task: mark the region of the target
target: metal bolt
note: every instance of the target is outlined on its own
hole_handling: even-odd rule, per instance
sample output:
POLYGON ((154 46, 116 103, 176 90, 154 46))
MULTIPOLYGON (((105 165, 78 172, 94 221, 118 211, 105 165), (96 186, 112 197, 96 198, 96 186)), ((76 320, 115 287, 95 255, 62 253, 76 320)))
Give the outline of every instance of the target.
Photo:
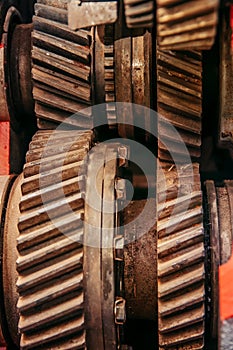
POLYGON ((124 237, 123 235, 119 235, 114 238, 114 259, 118 261, 123 261, 124 259, 124 237))
POLYGON ((115 323, 119 325, 123 325, 125 323, 126 319, 126 300, 121 297, 117 297, 117 298, 115 302, 115 306, 114 310, 115 316, 115 323))
POLYGON ((115 184, 116 196, 118 200, 125 200, 126 198, 126 184, 124 179, 116 179, 115 184))
POLYGON ((118 149, 119 164, 120 168, 122 166, 128 166, 129 151, 128 147, 124 146, 119 146, 118 149))

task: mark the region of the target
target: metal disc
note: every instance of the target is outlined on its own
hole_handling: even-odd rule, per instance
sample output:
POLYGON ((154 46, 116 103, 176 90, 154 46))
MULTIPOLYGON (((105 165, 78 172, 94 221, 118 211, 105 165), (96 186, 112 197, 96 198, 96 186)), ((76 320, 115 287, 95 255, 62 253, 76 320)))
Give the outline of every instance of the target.
POLYGON ((107 146, 98 146, 90 155, 87 174, 86 199, 85 207, 84 252, 85 300, 86 309, 85 314, 87 341, 87 345, 88 349, 93 349, 98 343, 98 349, 117 349, 116 329, 114 317, 115 289, 114 254, 114 234, 115 212, 114 207, 115 203, 114 198, 117 157, 117 151, 107 146))
POLYGON ((21 198, 21 185, 24 177, 20 175, 13 184, 8 201, 7 206, 4 229, 3 248, 3 283, 4 299, 5 311, 7 323, 11 338, 15 347, 19 347, 19 341, 18 326, 19 314, 17 308, 17 304, 19 296, 17 290, 16 284, 18 276, 16 269, 16 261, 18 256, 17 247, 17 241, 19 233, 18 230, 18 220, 20 212, 19 209, 19 205, 21 198))
POLYGON ((2 225, 1 226, 1 237, 0 241, 1 259, 1 287, 0 294, 1 292, 0 315, 1 326, 0 329, 0 342, 1 346, 5 346, 6 345, 5 338, 9 343, 10 337, 9 330, 7 324, 7 316, 5 311, 4 298, 3 274, 3 265, 2 267, 3 262, 2 257, 3 257, 4 225, 6 213, 7 202, 9 195, 10 190, 13 183, 13 177, 11 176, 0 176, 0 217, 2 225))

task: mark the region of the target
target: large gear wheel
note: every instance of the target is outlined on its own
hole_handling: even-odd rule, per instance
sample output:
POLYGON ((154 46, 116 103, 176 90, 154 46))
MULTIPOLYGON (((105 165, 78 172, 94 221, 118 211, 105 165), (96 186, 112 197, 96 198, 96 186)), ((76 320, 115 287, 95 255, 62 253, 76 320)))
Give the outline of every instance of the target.
POLYGON ((90 110, 85 108, 91 105, 93 101, 92 81, 93 57, 93 29, 89 29, 74 31, 70 30, 68 26, 68 1, 61 1, 39 0, 35 6, 35 15, 33 19, 34 28, 33 33, 33 48, 32 52, 33 66, 32 70, 33 82, 33 94, 35 101, 35 110, 38 121, 38 126, 43 129, 56 127, 59 123, 66 121, 67 123, 71 122, 67 117, 81 111, 77 117, 73 118, 72 123, 79 127, 86 128, 93 127, 90 123, 90 110))
POLYGON ((22 186, 22 198, 20 204, 21 213, 18 226, 20 233, 18 244, 19 256, 17 262, 17 268, 19 275, 17 285, 19 294, 18 309, 20 314, 19 327, 21 338, 20 345, 22 349, 59 349, 85 349, 84 310, 83 283, 83 248, 81 243, 83 236, 83 226, 82 217, 84 206, 82 195, 85 171, 84 160, 90 147, 92 132, 85 132, 80 135, 76 132, 58 131, 54 134, 48 131, 40 131, 34 137, 27 155, 27 162, 24 169, 24 178, 22 186))
POLYGON ((207 0, 209 1, 193 0, 184 1, 178 0, 157 0, 157 18, 158 44, 161 49, 166 50, 184 50, 191 49, 206 50, 212 48, 215 38, 217 29, 219 0, 207 0))
POLYGON ((204 349, 204 343, 205 292, 205 279, 204 258, 205 254, 204 245, 204 234, 202 218, 202 194, 200 185, 199 170, 198 164, 194 164, 191 173, 193 170, 193 180, 190 174, 190 169, 181 166, 180 171, 182 178, 177 178, 176 171, 167 171, 167 186, 166 190, 169 195, 165 204, 159 203, 158 210, 158 281, 158 308, 159 330, 159 343, 160 349, 204 349), (181 191, 182 194, 177 198, 177 191, 181 191), (183 210, 187 201, 187 206, 186 211, 183 210), (172 212, 176 208, 175 213, 172 212))
POLYGON ((57 130, 55 131, 38 131, 31 142, 24 169, 22 187, 22 195, 19 206, 21 212, 18 225, 19 233, 17 244, 18 249, 17 270, 19 275, 17 285, 19 296, 17 305, 19 313, 19 331, 21 335, 20 345, 21 349, 93 349, 96 345, 98 349, 116 349, 120 340, 117 336, 115 319, 119 316, 114 314, 115 300, 117 296, 115 285, 117 280, 115 273, 114 246, 116 217, 115 180, 117 169, 118 145, 96 146, 89 152, 93 142, 93 131, 77 131, 57 130), (110 204, 112 208, 111 214, 108 212, 110 204))
POLYGON ((199 172, 199 166, 197 162, 200 156, 201 138, 202 92, 202 59, 200 53, 192 51, 178 52, 157 50, 157 81, 158 111, 160 115, 158 119, 158 152, 159 166, 162 170, 158 174, 158 222, 157 226, 158 234, 157 258, 158 270, 158 303, 159 345, 160 349, 203 349, 204 345, 205 292, 204 235, 202 212, 202 196, 199 172), (178 130, 181 138, 177 139, 174 127, 178 130), (162 173, 165 178, 165 184, 162 180, 162 173))

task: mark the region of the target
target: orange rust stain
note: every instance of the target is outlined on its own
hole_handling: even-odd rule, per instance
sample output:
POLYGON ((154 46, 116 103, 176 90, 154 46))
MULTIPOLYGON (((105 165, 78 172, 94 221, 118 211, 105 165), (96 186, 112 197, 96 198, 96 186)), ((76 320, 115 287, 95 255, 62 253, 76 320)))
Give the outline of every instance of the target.
POLYGON ((10 170, 9 162, 10 148, 10 126, 9 122, 0 122, 0 175, 8 175, 10 170))
POLYGON ((230 259, 227 263, 220 266, 219 271, 219 293, 220 313, 220 317, 222 321, 233 317, 233 251, 230 259))

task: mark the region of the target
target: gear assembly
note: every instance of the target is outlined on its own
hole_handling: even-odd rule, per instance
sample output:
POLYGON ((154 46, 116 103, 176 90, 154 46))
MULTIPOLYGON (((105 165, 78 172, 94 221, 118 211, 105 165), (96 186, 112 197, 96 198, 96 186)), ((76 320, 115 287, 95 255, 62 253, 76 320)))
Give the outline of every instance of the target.
POLYGON ((0 0, 0 262, 0 348, 11 350, 75 350, 233 350, 233 79, 233 1, 218 0, 0 0))

